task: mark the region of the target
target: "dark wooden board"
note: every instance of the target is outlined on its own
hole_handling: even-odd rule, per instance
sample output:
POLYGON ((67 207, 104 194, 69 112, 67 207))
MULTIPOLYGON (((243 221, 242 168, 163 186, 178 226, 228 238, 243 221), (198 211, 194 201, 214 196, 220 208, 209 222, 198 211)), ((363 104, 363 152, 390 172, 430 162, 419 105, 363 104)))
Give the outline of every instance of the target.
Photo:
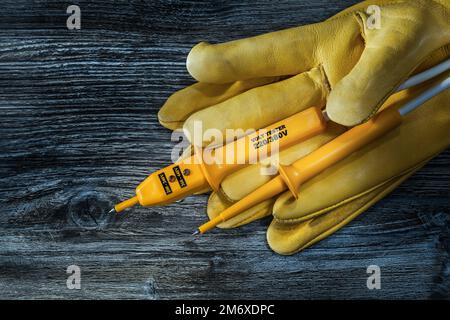
POLYGON ((171 298, 272 298, 276 299, 315 298, 412 298, 449 297, 450 288, 449 263, 450 152, 445 152, 385 199, 338 233, 301 253, 287 257, 276 255, 266 246, 265 233, 269 220, 258 222, 237 230, 225 231, 218 230, 194 242, 189 234, 205 217, 206 196, 195 196, 167 207, 137 208, 114 225, 95 230, 83 229, 74 222, 83 220, 85 226, 91 223, 82 214, 89 207, 94 214, 107 209, 116 201, 132 195, 133 189, 148 173, 169 163, 171 146, 170 132, 159 126, 156 115, 159 108, 171 93, 193 82, 185 69, 185 59, 190 48, 199 41, 221 42, 322 20, 358 1, 354 0, 276 1, 111 1, 3 0, 0 6, 0 206, 0 298, 24 299, 61 298, 73 299, 84 298, 166 299, 171 298), (82 11, 82 30, 69 32, 66 27, 66 9, 69 4, 79 4, 82 11), (69 290, 66 286, 66 267, 73 264, 78 265, 82 273, 82 290, 69 290), (380 265, 382 273, 382 290, 368 290, 366 268, 372 264, 380 265))

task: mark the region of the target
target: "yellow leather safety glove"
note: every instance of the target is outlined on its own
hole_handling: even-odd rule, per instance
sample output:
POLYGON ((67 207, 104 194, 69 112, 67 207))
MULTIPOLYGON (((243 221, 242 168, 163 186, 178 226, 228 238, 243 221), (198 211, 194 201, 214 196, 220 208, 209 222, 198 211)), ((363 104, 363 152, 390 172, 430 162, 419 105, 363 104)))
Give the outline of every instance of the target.
MULTIPOLYGON (((266 216, 273 212, 274 219, 268 229, 267 238, 270 247, 279 254, 292 254, 304 249, 321 240, 338 230, 385 196, 418 170, 436 155, 450 146, 450 89, 431 100, 405 118, 401 126, 385 136, 355 153, 343 161, 331 167, 303 185, 300 190, 299 198, 295 200, 289 190, 276 199, 263 202, 221 225, 222 228, 236 227, 266 216)), ((268 181, 270 177, 258 175, 260 164, 243 169, 231 175, 223 182, 221 192, 211 194, 208 204, 208 215, 212 219, 233 202, 240 199, 268 181)), ((342 128, 330 125, 326 133, 309 140, 285 151, 281 158, 280 163, 288 165, 317 148, 341 132, 342 128)), ((402 106, 435 83, 437 79, 425 85, 396 94, 388 99, 382 108, 402 106)), ((450 71, 441 78, 450 76, 450 71)))
MULTIPOLYGON (((449 2, 441 0, 365 1, 322 23, 280 31, 252 38, 216 45, 200 44, 193 48, 188 58, 188 70, 200 82, 173 95, 159 112, 160 123, 173 129, 184 123, 184 129, 188 137, 192 131, 194 121, 202 121, 203 128, 217 128, 223 131, 228 128, 261 128, 312 106, 326 106, 331 120, 347 126, 356 125, 370 118, 383 104, 387 106, 412 98, 420 88, 397 94, 386 101, 396 87, 413 74, 427 69, 450 56, 449 2), (370 15, 365 12, 370 5, 379 5, 380 29, 369 27, 370 15)), ((449 145, 449 96, 447 91, 407 117, 400 128, 324 172, 303 186, 299 200, 295 201, 289 193, 283 194, 277 201, 273 209, 275 219, 268 231, 269 245, 280 254, 292 254, 318 241, 341 227, 393 189, 430 159, 449 145)), ((262 163, 232 174, 223 182, 221 195, 212 194, 208 206, 208 213, 212 218, 230 202, 238 200, 271 178, 259 175, 259 167, 267 164, 262 163)), ((342 132, 343 128, 333 124, 325 133, 282 152, 280 163, 289 164, 320 146, 342 132)), ((226 227, 238 226, 271 213, 274 199, 263 203, 222 225, 226 227)))

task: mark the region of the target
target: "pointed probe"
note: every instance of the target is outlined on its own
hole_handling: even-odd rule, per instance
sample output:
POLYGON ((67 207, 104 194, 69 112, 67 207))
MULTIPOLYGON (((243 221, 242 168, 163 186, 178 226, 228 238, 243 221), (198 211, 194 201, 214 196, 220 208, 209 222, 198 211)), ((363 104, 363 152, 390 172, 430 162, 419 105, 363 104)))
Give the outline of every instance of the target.
POLYGON ((121 212, 126 209, 135 205, 139 203, 137 196, 135 196, 116 205, 107 213, 112 214, 116 214, 121 212))

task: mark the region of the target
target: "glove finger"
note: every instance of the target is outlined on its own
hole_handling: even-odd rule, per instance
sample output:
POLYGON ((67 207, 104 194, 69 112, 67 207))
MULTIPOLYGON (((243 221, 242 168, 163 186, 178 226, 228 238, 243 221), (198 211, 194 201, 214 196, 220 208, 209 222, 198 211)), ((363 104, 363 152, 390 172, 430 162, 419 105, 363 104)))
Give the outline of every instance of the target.
POLYGON ((346 126, 352 126, 362 123, 376 113, 389 96, 398 88, 429 55, 450 43, 449 14, 440 4, 433 1, 409 1, 411 2, 388 5, 381 9, 381 20, 382 26, 378 29, 368 25, 371 20, 365 12, 357 12, 366 46, 359 60, 350 73, 337 83, 332 89, 327 104, 327 112, 331 120, 346 126), (401 32, 397 31, 401 25, 401 32))
MULTIPOLYGON (((239 227, 254 221, 265 217, 271 215, 272 209, 275 199, 271 199, 261 203, 220 224, 217 226, 220 228, 226 229, 239 227)), ((224 198, 218 193, 213 192, 209 198, 208 203, 207 209, 207 213, 210 219, 213 219, 217 216, 228 207, 233 204, 224 198)))
MULTIPOLYGON (((203 137, 195 137, 194 133, 200 124, 203 132, 209 129, 218 130, 224 137, 227 130, 232 129, 239 129, 246 130, 263 128, 269 125, 286 118, 311 106, 324 106, 326 96, 328 91, 320 68, 315 68, 310 71, 279 82, 252 89, 216 105, 210 107, 199 111, 195 113, 187 119, 183 127, 185 135, 191 143, 205 146, 213 142, 211 138, 203 137)), ((228 142, 236 137, 226 136, 228 142)), ((223 140, 217 143, 223 143, 223 140)))
MULTIPOLYGON (((321 45, 355 39, 354 34, 359 33, 359 25, 353 17, 344 15, 318 24, 307 25, 265 34, 254 37, 213 45, 203 42, 195 46, 188 55, 187 62, 187 68, 191 75, 199 81, 209 83, 227 83, 240 80, 272 76, 296 75, 306 71, 320 64, 318 58, 321 54, 321 45)), ((332 46, 335 50, 337 45, 332 46)))
POLYGON ((279 81, 282 77, 269 77, 239 81, 227 84, 218 84, 196 83, 172 94, 167 100, 158 113, 158 119, 161 125, 169 129, 174 130, 182 127, 182 125, 189 116, 197 111, 224 101, 232 97, 242 93, 250 89, 279 81))
POLYGON ((382 184, 377 188, 354 200, 317 217, 300 222, 294 223, 288 223, 274 219, 269 227, 267 231, 267 241, 272 250, 283 255, 291 255, 300 251, 312 245, 336 232, 369 208, 388 194, 422 167, 425 163, 421 164, 403 175, 382 184))
POLYGON ((347 64, 352 56, 357 57, 359 52, 356 47, 363 46, 360 38, 359 23, 352 17, 351 13, 357 10, 363 10, 374 4, 381 6, 394 0, 372 0, 362 2, 350 7, 322 23, 298 27, 270 33, 250 38, 213 45, 204 42, 197 45, 191 50, 187 60, 187 68, 191 75, 199 81, 210 83, 227 83, 239 80, 271 76, 294 75, 304 72, 318 65, 323 64, 326 58, 339 52, 336 56, 345 57, 345 61, 337 59, 339 64, 347 64))

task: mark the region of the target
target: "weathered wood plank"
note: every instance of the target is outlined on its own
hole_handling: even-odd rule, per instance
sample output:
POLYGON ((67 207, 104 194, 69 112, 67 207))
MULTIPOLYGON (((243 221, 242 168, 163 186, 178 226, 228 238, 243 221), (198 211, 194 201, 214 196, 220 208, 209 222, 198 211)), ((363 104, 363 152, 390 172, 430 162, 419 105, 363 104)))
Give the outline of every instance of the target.
POLYGON ((156 299, 179 298, 412 298, 448 297, 450 292, 449 259, 450 152, 445 152, 391 195, 341 231, 310 249, 291 257, 281 257, 271 252, 265 241, 266 220, 236 230, 212 232, 208 237, 194 241, 188 235, 204 218, 206 196, 192 197, 164 208, 137 209, 113 225, 99 230, 84 230, 76 222, 88 227, 93 223, 87 216, 79 216, 90 207, 94 216, 110 207, 113 202, 130 195, 135 185, 151 171, 170 162, 170 132, 157 125, 157 110, 171 93, 192 82, 183 64, 191 46, 200 41, 221 42, 322 20, 357 1, 168 1, 77 1, 82 9, 82 30, 70 33, 65 26, 67 2, 54 0, 50 1, 3 0, 0 12, 0 106, 2 117, 0 136, 0 298, 129 298, 156 299), (366 267, 377 263, 382 269, 382 291, 369 291, 366 287, 366 267), (82 290, 66 289, 66 267, 72 264, 80 265, 82 272, 82 290))

